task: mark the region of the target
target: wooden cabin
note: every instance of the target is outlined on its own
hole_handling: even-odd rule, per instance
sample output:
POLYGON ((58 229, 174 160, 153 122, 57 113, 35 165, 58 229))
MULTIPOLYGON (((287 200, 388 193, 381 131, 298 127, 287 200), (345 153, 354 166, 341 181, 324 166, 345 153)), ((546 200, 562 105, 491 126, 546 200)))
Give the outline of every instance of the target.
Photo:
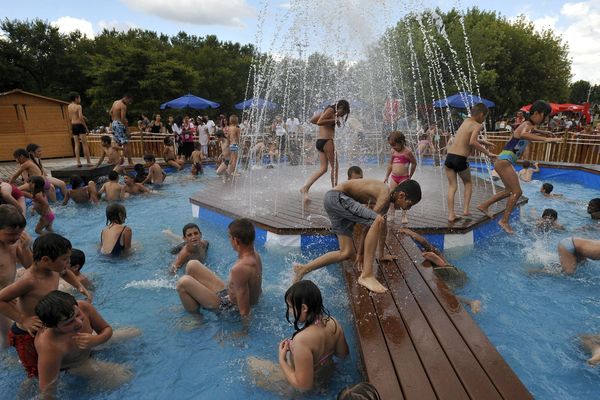
POLYGON ((43 158, 64 157, 73 157, 74 155, 67 109, 67 102, 15 89, 11 91, 0 94, 0 161, 8 161, 13 160, 13 151, 18 148, 25 148, 28 143, 35 143, 43 147, 43 158))

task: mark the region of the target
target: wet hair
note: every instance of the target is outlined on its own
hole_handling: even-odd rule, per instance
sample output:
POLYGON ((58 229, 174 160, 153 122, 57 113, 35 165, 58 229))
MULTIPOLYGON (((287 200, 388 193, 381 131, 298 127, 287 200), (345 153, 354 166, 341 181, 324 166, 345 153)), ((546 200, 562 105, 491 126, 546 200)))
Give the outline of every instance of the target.
POLYGON ((48 257, 53 261, 69 252, 72 248, 71 242, 61 235, 54 233, 46 233, 35 240, 33 244, 33 261, 39 261, 44 257, 48 257))
POLYGON ((103 135, 102 134, 101 139, 102 144, 109 145, 111 144, 111 137, 107 135, 103 135))
POLYGON ((38 193, 45 193, 45 186, 46 182, 44 178, 40 176, 32 176, 30 177, 29 178, 29 183, 33 183, 33 187, 32 194, 34 196, 38 193))
POLYGON ((185 225, 184 225, 182 229, 183 236, 185 237, 187 230, 192 229, 197 229, 201 234, 201 231, 198 225, 194 223, 189 223, 185 225))
POLYGON ((229 118, 229 124, 232 125, 238 125, 238 118, 236 114, 231 114, 229 118))
POLYGON ((26 218, 22 214, 15 206, 8 204, 0 204, 0 230, 8 228, 16 229, 20 228, 21 229, 25 228, 26 224, 26 218))
POLYGON ((38 317, 46 327, 51 328, 56 327, 61 322, 70 319, 74 314, 74 308, 77 304, 76 299, 71 294, 57 290, 55 290, 48 293, 47 295, 40 299, 38 303, 35 307, 35 312, 38 317))
POLYGON ((529 112, 529 118, 530 120, 532 115, 537 112, 543 114, 544 119, 551 114, 552 109, 549 103, 546 102, 542 100, 536 100, 532 105, 529 112))
POLYGON ((487 115, 489 111, 487 106, 485 104, 481 103, 477 103, 472 107, 470 111, 472 116, 477 116, 483 114, 487 115))
POLYGON ((39 149, 42 147, 34 143, 31 143, 26 146, 26 150, 28 153, 30 159, 39 167, 40 171, 44 171, 41 161, 36 157, 34 153, 39 149))
POLYGON ((233 221, 228 225, 228 230, 231 237, 237 239, 244 245, 248 246, 253 244, 255 239, 255 231, 254 227, 252 223, 249 219, 245 218, 241 218, 233 221))
POLYGON ((163 141, 164 144, 166 145, 170 145, 172 144, 171 139, 170 137, 165 137, 163 141))
POLYGON ((403 182, 396 186, 392 192, 392 195, 397 196, 398 193, 403 192, 407 200, 411 201, 412 205, 416 204, 420 201, 422 197, 422 193, 421 188, 418 182, 414 180, 410 179, 403 182))
POLYGON ((145 154, 143 157, 144 161, 149 162, 155 162, 155 156, 152 154, 145 154))
POLYGON ((543 183, 542 188, 543 192, 547 194, 550 194, 553 190, 553 185, 549 183, 543 183))
POLYGON ((342 389, 338 394, 336 400, 380 400, 381 398, 375 386, 370 383, 366 382, 362 382, 357 384, 348 386, 342 389))
POLYGON ((71 175, 69 181, 71 185, 72 189, 76 189, 82 186, 83 186, 83 179, 78 175, 71 175))
POLYGON ((524 162, 523 160, 523 168, 526 169, 530 167, 531 165, 530 161, 525 160, 524 162))
POLYGON ((292 307, 286 306, 286 319, 290 324, 290 307, 294 318, 293 324, 296 331, 292 337, 316 322, 324 316, 329 317, 329 313, 325 308, 323 304, 322 295, 318 287, 311 280, 301 280, 292 285, 286 292, 284 296, 284 301, 292 307), (299 321, 301 310, 303 304, 307 306, 306 319, 302 326, 299 325, 299 321))
POLYGON ((112 170, 114 171, 110 171, 108 175, 108 179, 111 181, 118 181, 119 179, 119 175, 116 171, 112 170))
POLYGON ((106 225, 109 225, 111 223, 123 224, 126 219, 126 210, 124 206, 120 204, 116 203, 112 203, 106 207, 106 225))
POLYGON ((362 176, 363 174, 363 173, 362 169, 358 166, 350 166, 347 172, 348 176, 348 180, 349 179, 351 178, 353 174, 358 174, 362 176))
POLYGON ((346 112, 344 121, 347 121, 348 118, 350 113, 350 105, 348 101, 343 99, 341 99, 331 106, 337 114, 337 110, 340 108, 344 108, 346 112))
POLYGON ((132 179, 135 179, 136 175, 136 173, 134 171, 130 171, 125 174, 125 177, 128 177, 132 179))
POLYGON ((77 268, 78 272, 84 266, 86 259, 84 252, 82 250, 73 248, 71 251, 70 264, 72 266, 78 265, 79 267, 77 268))
POLYGON ((215 134, 216 137, 219 138, 219 139, 224 137, 224 132, 222 131, 224 130, 218 129, 215 134))
POLYGON ((72 92, 70 92, 69 97, 70 101, 74 101, 79 97, 80 97, 79 93, 74 91, 72 92))
POLYGON ((17 159, 18 158, 22 156, 23 157, 30 158, 29 154, 26 149, 19 148, 13 151, 13 158, 17 159))
POLYGON ((388 141, 393 144, 401 145, 403 148, 406 144, 406 140, 405 136, 402 132, 398 131, 394 131, 390 133, 388 141))
POLYGON ((542 218, 550 218, 554 220, 557 220, 558 218, 558 214, 556 210, 548 208, 549 209, 544 209, 543 213, 542 214, 542 218))
POLYGON ((142 172, 143 173, 145 172, 145 168, 143 164, 142 164, 139 163, 134 165, 134 170, 138 173, 142 172))
MULTIPOLYGON (((600 211, 600 198, 594 198, 590 200, 588 204, 588 212, 590 213, 594 213, 600 211)), ((1 222, 1 217, 0 220, 1 222)))

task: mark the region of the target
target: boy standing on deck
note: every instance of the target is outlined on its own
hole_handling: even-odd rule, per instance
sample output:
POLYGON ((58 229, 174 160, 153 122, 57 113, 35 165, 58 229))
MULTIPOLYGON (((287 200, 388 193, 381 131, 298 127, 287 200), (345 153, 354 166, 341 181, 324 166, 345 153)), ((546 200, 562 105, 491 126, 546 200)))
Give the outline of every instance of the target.
POLYGON ((488 112, 488 108, 483 103, 479 103, 471 108, 471 116, 464 121, 459 128, 452 144, 448 146, 448 152, 446 157, 445 166, 446 175, 448 180, 448 192, 447 196, 448 212, 448 222, 453 223, 462 218, 456 216, 454 209, 455 194, 458 186, 457 175, 461 179, 464 185, 464 207, 463 216, 471 215, 469 210, 472 193, 472 185, 469 165, 467 159, 474 148, 492 158, 496 156, 483 146, 486 145, 493 146, 493 144, 479 139, 479 134, 488 112))
POLYGON ((339 250, 327 253, 304 265, 296 263, 293 264, 295 275, 294 281, 299 281, 309 272, 327 265, 354 258, 354 244, 352 239, 353 229, 356 223, 370 227, 362 234, 357 247, 359 253, 356 257, 358 268, 362 272, 357 282, 375 293, 383 293, 388 290, 374 277, 373 266, 378 240, 381 260, 387 232, 386 217, 390 204, 394 204, 395 209, 409 209, 421 200, 421 189, 417 181, 411 180, 404 181, 391 191, 386 183, 373 179, 357 179, 343 182, 325 194, 324 199, 324 207, 331 222, 331 231, 336 234, 339 242, 339 250), (373 210, 362 204, 374 204, 373 210), (364 257, 362 256, 364 246, 364 257))

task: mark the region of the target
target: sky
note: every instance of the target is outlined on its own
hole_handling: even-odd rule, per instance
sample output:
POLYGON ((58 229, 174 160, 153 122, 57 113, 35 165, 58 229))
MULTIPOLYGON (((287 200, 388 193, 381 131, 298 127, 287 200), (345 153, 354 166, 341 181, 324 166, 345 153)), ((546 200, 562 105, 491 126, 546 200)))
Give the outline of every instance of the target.
MULTIPOLYGON (((255 44, 260 17, 265 9, 285 12, 293 7, 290 3, 318 7, 322 0, 122 0, 82 1, 62 0, 58 2, 43 0, 20 0, 3 9, 4 17, 11 19, 30 19, 39 18, 53 23, 63 32, 78 30, 91 37, 105 29, 127 30, 132 27, 151 30, 171 35, 184 31, 192 35, 204 36, 210 34, 216 35, 221 40, 255 44)), ((439 0, 388 0, 387 4, 398 5, 405 8, 420 8, 423 4, 444 9, 454 7, 465 9, 476 5, 481 9, 495 11, 510 19, 516 19, 519 14, 532 21, 537 29, 552 28, 568 44, 570 57, 572 61, 572 82, 581 79, 600 85, 600 0, 590 0, 578 2, 570 2, 558 0, 547 0, 543 2, 524 0, 506 0, 502 1, 480 0, 447 1, 439 0)), ((262 38, 278 33, 277 21, 266 19, 262 38)), ((364 4, 379 3, 383 0, 344 0, 364 4)))

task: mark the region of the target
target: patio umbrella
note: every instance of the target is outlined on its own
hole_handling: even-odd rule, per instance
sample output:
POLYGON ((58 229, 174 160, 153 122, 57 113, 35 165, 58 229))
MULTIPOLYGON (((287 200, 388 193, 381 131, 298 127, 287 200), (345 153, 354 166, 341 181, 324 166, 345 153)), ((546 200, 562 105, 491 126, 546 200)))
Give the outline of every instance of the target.
POLYGON ((165 103, 161 104, 160 109, 165 109, 169 108, 178 109, 188 108, 197 109, 218 108, 221 104, 196 96, 191 94, 187 94, 183 96, 165 103))
POLYGON ((478 103, 484 103, 488 108, 495 107, 495 103, 491 101, 467 92, 459 92, 444 99, 436 100, 433 103, 435 108, 439 108, 450 107, 466 109, 469 108, 478 103))
POLYGON ((260 109, 265 108, 268 110, 274 110, 279 107, 277 104, 264 99, 258 98, 252 98, 234 105, 235 108, 239 110, 248 109, 255 107, 260 109))

